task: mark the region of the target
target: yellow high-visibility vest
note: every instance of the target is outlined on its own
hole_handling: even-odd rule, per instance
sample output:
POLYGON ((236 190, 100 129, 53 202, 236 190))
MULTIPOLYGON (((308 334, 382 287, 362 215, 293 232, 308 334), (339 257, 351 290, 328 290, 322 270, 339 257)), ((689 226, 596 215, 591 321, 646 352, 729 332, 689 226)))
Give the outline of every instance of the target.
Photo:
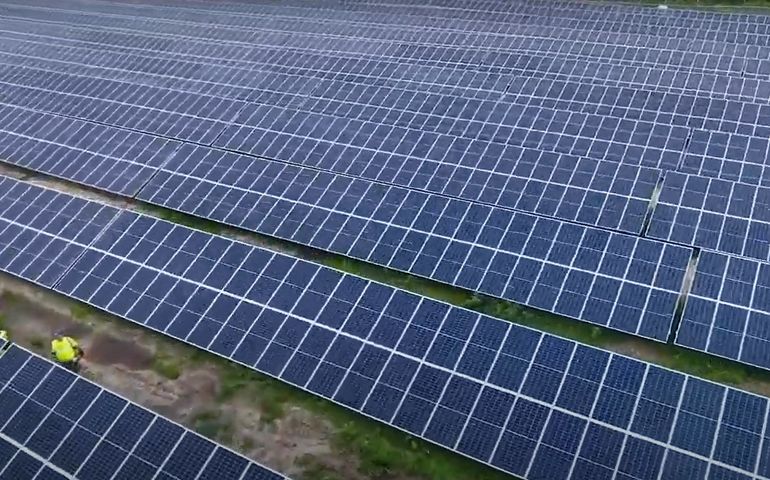
POLYGON ((69 362, 75 359, 77 355, 78 343, 70 337, 55 338, 51 343, 52 353, 58 362, 69 362))
POLYGON ((0 340, 8 342, 9 341, 9 336, 6 330, 0 330, 0 340))

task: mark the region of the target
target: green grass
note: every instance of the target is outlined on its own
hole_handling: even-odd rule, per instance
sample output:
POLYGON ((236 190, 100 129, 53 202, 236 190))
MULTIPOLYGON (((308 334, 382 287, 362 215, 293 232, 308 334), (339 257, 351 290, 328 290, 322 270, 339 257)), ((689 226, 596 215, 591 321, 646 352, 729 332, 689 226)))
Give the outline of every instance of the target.
POLYGON ((302 480, 339 480, 338 474, 332 469, 328 468, 312 457, 304 457, 299 460, 299 462, 303 469, 302 476, 301 475, 302 480))
POLYGON ((139 206, 139 211, 168 221, 174 223, 186 226, 213 234, 220 234, 225 230, 225 226, 220 223, 203 219, 198 217, 162 207, 141 203, 139 206))
POLYGON ((201 435, 216 440, 227 442, 232 438, 234 428, 231 420, 223 417, 221 413, 213 410, 207 410, 198 413, 194 416, 192 422, 194 430, 201 435))
POLYGON ((0 295, 0 299, 3 304, 10 306, 14 305, 19 303, 21 299, 20 296, 10 291, 5 291, 0 295))
POLYGON ((214 363, 218 366, 220 385, 218 395, 218 400, 223 403, 237 396, 253 400, 261 413, 261 421, 268 424, 272 423, 283 416, 285 412, 284 408, 286 403, 292 399, 295 394, 295 390, 287 385, 239 365, 217 358, 214 363))
POLYGON ((78 302, 73 304, 70 308, 70 315, 75 319, 80 320, 84 320, 90 317, 98 315, 100 311, 94 307, 84 303, 78 302))
POLYGON ((152 364, 152 370, 164 378, 171 380, 176 380, 181 376, 182 368, 178 359, 159 354, 156 354, 152 364))

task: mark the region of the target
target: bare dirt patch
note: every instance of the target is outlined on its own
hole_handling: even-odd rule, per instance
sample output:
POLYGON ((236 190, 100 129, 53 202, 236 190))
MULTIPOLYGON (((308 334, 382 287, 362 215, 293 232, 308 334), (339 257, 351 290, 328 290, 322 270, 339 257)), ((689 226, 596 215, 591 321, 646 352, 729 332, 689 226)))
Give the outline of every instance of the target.
POLYGON ((131 370, 146 370, 151 368, 153 363, 154 353, 146 347, 131 340, 118 338, 106 332, 98 332, 89 339, 89 344, 87 352, 88 362, 106 365, 120 364, 131 370))

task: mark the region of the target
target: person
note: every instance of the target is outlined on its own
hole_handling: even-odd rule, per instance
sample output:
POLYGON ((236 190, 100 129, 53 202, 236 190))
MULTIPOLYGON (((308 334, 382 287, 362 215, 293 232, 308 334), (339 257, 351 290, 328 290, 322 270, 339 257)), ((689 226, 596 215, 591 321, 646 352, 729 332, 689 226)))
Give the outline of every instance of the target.
POLYGON ((51 353, 55 360, 62 366, 76 373, 79 371, 79 363, 84 354, 84 352, 75 339, 57 332, 54 337, 51 343, 51 353))
POLYGON ((7 331, 5 330, 0 329, 0 341, 10 342, 9 336, 7 331))

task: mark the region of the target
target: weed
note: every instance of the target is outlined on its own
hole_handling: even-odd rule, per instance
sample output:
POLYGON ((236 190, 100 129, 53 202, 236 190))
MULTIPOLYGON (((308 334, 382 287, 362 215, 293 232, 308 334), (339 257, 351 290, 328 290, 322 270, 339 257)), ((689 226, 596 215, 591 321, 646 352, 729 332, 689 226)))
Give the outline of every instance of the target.
POLYGON ((663 351, 660 356, 663 365, 673 369, 685 372, 720 383, 736 385, 744 384, 753 379, 770 381, 770 373, 729 360, 719 358, 706 354, 669 346, 661 346, 663 351))
POLYGON ((95 308, 83 303, 78 302, 74 304, 70 307, 70 314, 73 319, 83 320, 96 315, 99 311, 95 308))
POLYGON ((240 450, 245 452, 249 452, 254 449, 256 445, 255 442, 254 438, 250 436, 245 436, 241 438, 240 443, 240 450))
POLYGON ((17 304, 22 300, 21 296, 15 293, 9 291, 5 291, 0 295, 0 299, 5 305, 11 306, 17 304))
POLYGON ((222 361, 219 365, 220 381, 219 400, 223 402, 231 399, 237 395, 247 398, 256 398, 261 415, 260 419, 266 423, 271 423, 283 416, 285 403, 291 399, 294 393, 291 387, 239 365, 235 365, 222 361))
POLYGON ((153 359, 152 370, 161 376, 170 380, 176 380, 181 376, 182 368, 178 360, 173 358, 162 355, 158 355, 153 359))
POLYGON ((263 423, 270 424, 283 417, 285 413, 285 403, 289 401, 289 397, 284 397, 281 395, 275 395, 268 398, 262 398, 259 405, 261 414, 260 419, 263 423))
POLYGON ((235 365, 216 360, 219 368, 220 388, 218 394, 219 401, 226 401, 231 399, 237 394, 253 386, 259 374, 248 369, 235 365))
POLYGON ((204 219, 188 214, 162 207, 146 204, 141 204, 140 209, 142 212, 167 221, 214 234, 219 234, 224 231, 224 226, 220 223, 204 219))
POLYGON ((231 420, 223 416, 221 412, 210 410, 206 410, 198 413, 192 418, 193 429, 201 435, 214 440, 226 441, 231 438, 233 431, 233 425, 231 420))
POLYGON ((303 472, 301 476, 302 480, 338 480, 339 476, 337 472, 323 464, 311 455, 306 455, 299 459, 298 462, 303 468, 303 472))
POLYGON ((347 412, 339 412, 335 414, 338 431, 335 442, 338 449, 355 454, 359 461, 359 470, 364 474, 374 478, 385 477, 399 472, 417 476, 431 480, 444 480, 448 479, 465 480, 493 480, 512 479, 510 475, 501 473, 404 433, 382 426, 375 422, 362 418, 351 419, 352 415, 347 412), (345 417, 349 420, 341 422, 345 417))

